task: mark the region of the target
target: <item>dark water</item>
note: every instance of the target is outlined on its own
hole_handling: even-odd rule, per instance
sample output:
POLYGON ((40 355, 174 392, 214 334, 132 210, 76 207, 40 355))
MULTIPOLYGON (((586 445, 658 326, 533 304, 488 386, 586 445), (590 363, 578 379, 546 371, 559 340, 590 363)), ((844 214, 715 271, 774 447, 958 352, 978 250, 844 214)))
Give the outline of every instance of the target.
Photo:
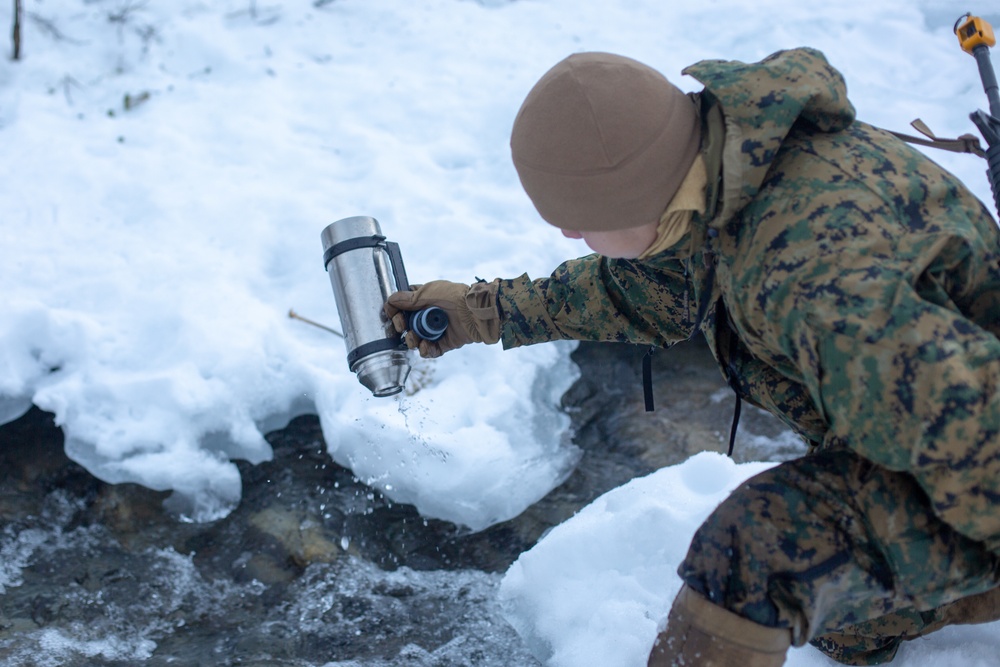
MULTIPOLYGON (((704 449, 723 450, 731 418, 732 398, 703 345, 688 344, 655 358, 657 412, 644 413, 639 371, 642 349, 618 345, 582 345, 574 355, 583 376, 563 398, 583 457, 572 477, 517 518, 474 534, 444 521, 424 520, 412 507, 392 502, 328 459, 316 417, 301 417, 268 436, 275 460, 255 466, 239 463, 244 486, 242 503, 228 518, 208 524, 180 523, 161 507, 166 494, 127 484, 109 486, 64 457, 61 433, 49 415, 36 409, 0 429, 0 663, 9 667, 75 665, 276 665, 350 667, 479 665, 484 667, 537 664, 502 617, 494 596, 505 569, 549 529, 607 490, 704 449)), ((745 410, 737 459, 786 458, 802 450, 771 417, 745 410)))

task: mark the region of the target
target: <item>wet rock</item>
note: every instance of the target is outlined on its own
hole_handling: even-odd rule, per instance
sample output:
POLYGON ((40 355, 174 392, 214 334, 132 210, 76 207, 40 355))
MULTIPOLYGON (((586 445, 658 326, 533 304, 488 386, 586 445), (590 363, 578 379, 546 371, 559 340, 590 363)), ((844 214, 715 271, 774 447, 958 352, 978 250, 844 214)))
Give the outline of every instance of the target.
POLYGON ((127 550, 132 551, 162 543, 163 535, 147 529, 163 520, 163 503, 170 494, 166 492, 158 492, 133 484, 96 484, 94 504, 87 513, 87 519, 106 527, 127 550))
POLYGON ((333 562, 343 550, 334 540, 340 541, 336 535, 325 529, 324 525, 303 513, 283 508, 266 508, 250 517, 251 525, 277 541, 288 554, 293 563, 300 567, 316 562, 333 562))

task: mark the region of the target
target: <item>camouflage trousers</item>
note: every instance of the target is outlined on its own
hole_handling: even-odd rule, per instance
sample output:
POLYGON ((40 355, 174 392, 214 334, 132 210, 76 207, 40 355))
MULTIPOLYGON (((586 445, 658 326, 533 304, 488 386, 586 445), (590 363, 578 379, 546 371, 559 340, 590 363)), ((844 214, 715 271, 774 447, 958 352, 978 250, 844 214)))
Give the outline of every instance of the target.
POLYGON ((766 626, 791 628, 795 645, 810 643, 841 663, 861 665, 878 664, 892 660, 902 640, 938 629, 945 607, 958 599, 992 589, 1000 582, 1000 558, 980 543, 958 533, 935 516, 928 497, 910 475, 887 470, 845 450, 824 451, 781 464, 748 480, 730 495, 698 530, 678 574, 688 586, 725 608, 766 626))

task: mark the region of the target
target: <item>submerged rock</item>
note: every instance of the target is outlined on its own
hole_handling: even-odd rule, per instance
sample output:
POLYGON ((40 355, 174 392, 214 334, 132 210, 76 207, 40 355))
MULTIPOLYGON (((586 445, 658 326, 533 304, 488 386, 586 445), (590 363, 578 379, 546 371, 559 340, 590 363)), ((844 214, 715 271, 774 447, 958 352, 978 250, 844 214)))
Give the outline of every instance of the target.
MULTIPOLYGON (((577 468, 567 481, 513 520, 473 533, 451 523, 423 518, 411 506, 394 503, 328 458, 316 416, 301 417, 266 437, 274 449, 274 460, 254 466, 238 462, 243 481, 243 501, 227 518, 207 524, 180 523, 162 507, 167 494, 130 484, 112 485, 97 480, 63 454, 62 435, 49 414, 36 409, 0 428, 0 659, 4 665, 269 665, 379 667, 386 665, 536 665, 499 612, 494 595, 503 571, 547 531, 611 488, 705 449, 725 451, 732 412, 732 397, 704 344, 692 342, 653 356, 656 412, 643 411, 640 347, 583 343, 573 355, 582 375, 562 401, 572 420, 574 441, 584 452, 577 468)), ((756 410, 745 410, 735 455, 739 460, 788 458, 803 449, 776 420, 756 410)))

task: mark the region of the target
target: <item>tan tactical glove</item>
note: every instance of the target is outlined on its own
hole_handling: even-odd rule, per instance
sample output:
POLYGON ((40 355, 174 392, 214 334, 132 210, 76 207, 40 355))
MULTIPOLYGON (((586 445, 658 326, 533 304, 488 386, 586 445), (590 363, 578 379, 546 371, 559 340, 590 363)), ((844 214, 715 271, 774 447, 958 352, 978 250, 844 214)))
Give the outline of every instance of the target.
POLYGON ((496 298, 499 281, 477 283, 471 286, 464 284, 440 280, 412 287, 412 291, 396 292, 390 295, 384 307, 397 332, 405 333, 405 342, 410 349, 418 349, 421 357, 436 358, 446 352, 473 342, 493 344, 500 340, 500 319, 496 298), (445 335, 436 341, 424 340, 408 329, 405 311, 417 311, 431 306, 438 306, 446 312, 449 322, 445 335))

